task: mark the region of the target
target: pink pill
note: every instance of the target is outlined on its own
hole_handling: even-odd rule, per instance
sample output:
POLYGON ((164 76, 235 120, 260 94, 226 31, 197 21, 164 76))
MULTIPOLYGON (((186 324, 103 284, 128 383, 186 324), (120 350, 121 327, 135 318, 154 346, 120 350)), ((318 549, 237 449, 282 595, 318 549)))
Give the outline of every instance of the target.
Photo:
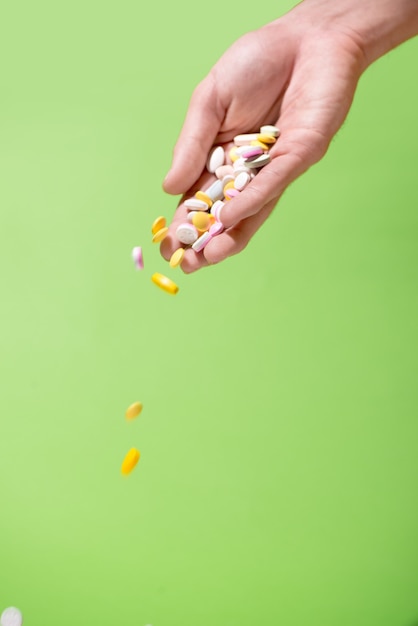
POLYGON ((263 154, 263 150, 261 147, 253 146, 255 147, 250 147, 244 151, 242 153, 242 157, 245 159, 255 157, 259 155, 263 154))
POLYGON ((224 229, 224 227, 222 223, 221 222, 217 222, 211 226, 208 232, 211 237, 213 237, 221 233, 224 229))
POLYGON ((133 248, 132 252, 132 256, 136 269, 141 270, 144 268, 143 256, 141 247, 138 246, 133 248))
POLYGON ((207 244, 212 238, 212 237, 207 230, 206 232, 201 235, 192 245, 192 249, 197 252, 200 252, 207 244))
POLYGON ((225 190, 225 197, 231 199, 240 195, 240 191, 237 189, 233 188, 229 188, 225 190))

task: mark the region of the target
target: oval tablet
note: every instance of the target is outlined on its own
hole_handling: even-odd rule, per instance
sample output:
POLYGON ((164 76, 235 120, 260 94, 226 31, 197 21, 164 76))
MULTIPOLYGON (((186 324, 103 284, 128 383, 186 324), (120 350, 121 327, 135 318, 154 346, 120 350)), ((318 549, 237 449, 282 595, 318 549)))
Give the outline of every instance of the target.
POLYGON ((152 230, 152 234, 156 234, 158 231, 166 226, 166 218, 162 216, 160 216, 154 220, 151 230, 152 230))
POLYGON ((277 141, 276 140, 275 136, 263 133, 260 133, 258 136, 258 141, 259 141, 265 144, 273 144, 277 141))
POLYGON ((250 159, 246 161, 246 165, 252 169, 255 168, 259 168, 264 166, 268 164, 271 160, 270 154, 268 153, 262 153, 264 154, 260 155, 253 159, 250 159))
POLYGON ((235 136, 233 140, 236 147, 237 146, 241 146, 247 144, 249 144, 252 140, 256 140, 258 137, 258 133, 251 133, 249 134, 243 134, 235 136))
POLYGON ((205 211, 209 209, 209 205, 205 202, 196 198, 190 198, 185 201, 184 204, 187 208, 195 210, 201 210, 205 211))
POLYGON ((193 250, 197 252, 201 251, 211 239, 212 238, 209 232, 205 232, 196 240, 192 246, 193 250))
POLYGON ((128 407, 125 414, 126 418, 130 420, 136 418, 141 412, 143 408, 143 404, 140 402, 135 402, 128 407))
POLYGON ((134 469, 138 462, 140 458, 140 452, 136 449, 132 447, 126 455, 122 463, 121 470, 122 475, 128 475, 134 469))
POLYGON ((213 203, 214 202, 223 198, 223 184, 222 180, 217 179, 215 182, 210 185, 210 187, 205 190, 205 193, 209 196, 213 203))
POLYGON ((233 169, 231 165, 223 165, 216 169, 215 174, 218 179, 221 179, 228 174, 232 174, 233 173, 233 169))
POLYGON ((207 169, 210 173, 215 173, 216 169, 224 164, 225 160, 225 152, 223 146, 215 146, 210 152, 207 161, 206 165, 207 169))
POLYGON ((249 182, 251 178, 248 172, 242 171, 236 177, 234 181, 234 186, 236 190, 242 191, 246 186, 249 182))
POLYGON ((274 137, 279 137, 280 133, 280 129, 277 127, 273 125, 265 125, 260 127, 260 134, 272 135, 274 137))
POLYGON ((225 190, 225 199, 228 200, 229 200, 240 195, 241 192, 238 189, 234 188, 229 188, 225 190))
POLYGON ((159 273, 154 273, 151 278, 154 283, 163 290, 170 294, 174 295, 178 292, 179 288, 172 280, 165 276, 159 273))
POLYGON ((213 202, 209 196, 204 192, 201 190, 200 190, 195 193, 195 198, 204 202, 208 205, 208 209, 209 208, 212 206, 213 202))
POLYGON ((144 267, 142 248, 139 246, 137 246, 133 248, 132 253, 132 258, 134 262, 135 266, 138 270, 142 270, 144 267))
POLYGON ((162 241, 166 236, 168 233, 168 227, 163 227, 154 234, 152 240, 153 243, 158 243, 162 241))
POLYGON ((172 255, 169 261, 170 267, 174 268, 178 267, 181 263, 184 257, 185 252, 184 248, 178 248, 172 255))

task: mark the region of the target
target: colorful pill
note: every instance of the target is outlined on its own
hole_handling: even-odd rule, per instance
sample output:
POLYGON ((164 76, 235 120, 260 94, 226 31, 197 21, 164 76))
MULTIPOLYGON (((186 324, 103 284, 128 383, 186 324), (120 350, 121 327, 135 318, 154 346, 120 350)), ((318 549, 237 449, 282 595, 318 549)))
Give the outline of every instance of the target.
POLYGON ((197 230, 194 225, 187 222, 184 222, 179 225, 176 230, 176 235, 179 241, 184 244, 187 245, 193 244, 197 239, 199 235, 197 230))
POLYGON ((134 469, 138 462, 140 458, 140 452, 136 448, 132 448, 126 455, 122 463, 121 470, 122 475, 128 475, 134 469))
POLYGON ((154 234, 152 240, 153 243, 158 243, 162 241, 166 236, 168 233, 168 227, 163 227, 154 234))
POLYGON ((181 263, 184 257, 185 252, 184 248, 178 248, 171 256, 169 263, 172 268, 174 268, 178 267, 181 263))
POLYGON ((222 165, 216 169, 215 174, 218 179, 221 179, 228 174, 232 174, 233 173, 233 169, 231 165, 222 165))
POLYGON ((222 223, 218 221, 213 225, 211 227, 208 232, 211 237, 213 237, 221 233, 224 229, 224 227, 222 223))
POLYGON ((231 162, 234 163, 239 157, 239 156, 236 151, 236 146, 233 146, 229 151, 228 155, 231 162))
POLYGON ((204 192, 201 190, 200 190, 195 193, 195 198, 204 202, 208 205, 208 209, 209 208, 212 206, 213 202, 209 196, 204 192))
MULTIPOLYGON (((222 179, 223 186, 225 187, 225 185, 229 182, 234 181, 234 175, 230 174, 226 174, 222 179)), ((235 173, 234 169, 233 172, 235 173)))
POLYGON ((199 230, 201 231, 205 231, 209 229, 210 225, 210 214, 202 212, 197 212, 195 216, 193 217, 192 222, 195 227, 199 230))
POLYGON ((241 192, 238 189, 234 188, 229 188, 225 190, 225 199, 228 200, 229 200, 240 195, 241 192))
POLYGON ((154 220, 151 230, 152 230, 152 234, 155 234, 160 230, 166 226, 166 218, 162 216, 160 216, 154 220))
POLYGON ((192 210, 194 211, 189 211, 186 217, 186 218, 189 223, 193 223, 192 222, 194 215, 198 214, 199 212, 200 211, 196 211, 192 210))
POLYGON ((242 134, 235 136, 233 140, 236 147, 237 146, 241 146, 247 144, 248 144, 253 140, 259 139, 258 138, 258 133, 251 133, 249 134, 242 134))
POLYGON ((256 146, 260 147, 265 151, 269 150, 271 146, 270 145, 259 140, 254 140, 256 141, 252 141, 250 145, 252 146, 256 146))
POLYGON ((269 153, 264 153, 254 158, 251 158, 246 161, 247 166, 251 168, 260 168, 268 164, 271 160, 271 158, 269 153))
POLYGON ((218 201, 214 203, 214 204, 211 208, 211 214, 216 218, 214 219, 219 220, 219 214, 220 208, 221 210, 225 203, 221 201, 218 201))
POLYGON ((223 184, 222 180, 220 180, 216 179, 210 186, 210 187, 205 190, 205 192, 209 197, 212 201, 212 203, 223 198, 223 184))
POLYGON ((234 181, 234 186, 236 190, 242 191, 246 186, 249 182, 251 178, 249 173, 245 171, 241 171, 236 177, 234 181))
POLYGON ((273 125, 265 125, 260 127, 260 134, 265 135, 263 134, 270 135, 271 135, 276 138, 280 135, 280 129, 277 127, 273 125))
POLYGON ((142 249, 140 246, 137 246, 133 248, 132 253, 132 258, 134 262, 136 269, 141 270, 144 268, 142 249))
POLYGON ((274 144, 276 141, 276 139, 273 135, 265 133, 260 133, 258 136, 258 141, 259 141, 265 144, 274 144))
POLYGON ((209 205, 205 202, 201 200, 199 200, 195 198, 190 198, 185 201, 184 204, 188 209, 197 210, 201 210, 206 211, 209 209, 209 205))
POLYGON ((224 192, 229 189, 234 188, 234 183, 235 179, 232 180, 228 182, 224 185, 224 192))
POLYGON ((141 412, 143 408, 143 404, 140 402, 136 402, 132 404, 127 408, 125 415, 127 419, 131 420, 137 417, 141 412))
POLYGON ((192 248, 195 252, 200 252, 207 244, 211 239, 212 238, 209 232, 205 232, 193 243, 192 248))
POLYGON ((222 146, 216 146, 209 153, 206 165, 207 169, 210 173, 215 173, 216 169, 224 164, 225 160, 225 152, 222 146))
POLYGON ((245 159, 251 158, 263 154, 263 150, 261 147, 255 146, 250 146, 243 151, 242 156, 245 159))
POLYGON ((151 278, 154 283, 163 290, 170 294, 175 295, 179 291, 179 287, 169 278, 159 273, 154 273, 151 278))

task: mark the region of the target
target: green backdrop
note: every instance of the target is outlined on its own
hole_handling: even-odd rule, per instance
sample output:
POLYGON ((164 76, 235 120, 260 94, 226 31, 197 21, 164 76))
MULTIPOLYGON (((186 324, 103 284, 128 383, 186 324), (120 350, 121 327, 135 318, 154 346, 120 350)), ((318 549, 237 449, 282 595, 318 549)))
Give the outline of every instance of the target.
POLYGON ((418 622, 418 556, 417 263, 418 257, 416 79, 418 39, 406 43, 373 65, 362 78, 351 112, 324 159, 291 186, 269 220, 242 254, 189 276, 168 267, 151 240, 151 223, 160 214, 171 216, 177 202, 160 188, 193 88, 227 47, 242 34, 283 14, 294 3, 274 0, 242 8, 217 0, 206 8, 187 1, 145 4, 134 0, 13 3, 1 9, 0 194, 0 383, 0 611, 13 604, 22 610, 25 626, 256 626, 415 626, 418 622), (175 298, 157 289, 149 279, 156 270, 167 274, 181 286, 175 298), (120 477, 121 460, 132 445, 141 449, 142 458, 130 477, 120 477), (128 405, 137 399, 145 405, 140 419, 128 424, 123 416, 128 405), (130 249, 142 245, 146 269, 134 271, 130 249))

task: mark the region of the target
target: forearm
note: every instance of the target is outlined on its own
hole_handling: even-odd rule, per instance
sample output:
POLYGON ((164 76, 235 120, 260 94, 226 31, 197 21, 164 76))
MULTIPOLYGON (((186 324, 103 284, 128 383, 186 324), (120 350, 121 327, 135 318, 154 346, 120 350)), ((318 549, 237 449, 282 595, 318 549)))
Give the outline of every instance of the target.
POLYGON ((351 37, 357 44, 364 54, 364 66, 366 67, 377 59, 402 43, 418 34, 418 0, 302 0, 286 17, 304 28, 309 27, 314 29, 338 31, 351 37))

